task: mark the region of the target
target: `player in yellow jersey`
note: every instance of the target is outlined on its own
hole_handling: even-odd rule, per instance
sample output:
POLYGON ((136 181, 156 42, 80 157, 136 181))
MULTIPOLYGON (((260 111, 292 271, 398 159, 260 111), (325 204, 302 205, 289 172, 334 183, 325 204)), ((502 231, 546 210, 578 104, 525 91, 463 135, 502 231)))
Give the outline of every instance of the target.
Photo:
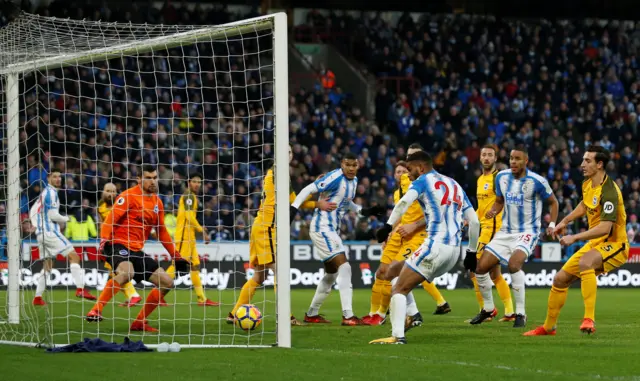
MULTIPOLYGON (((398 276, 401 266, 405 259, 421 246, 427 236, 426 229, 426 223, 422 209, 416 200, 409 208, 394 231, 390 236, 383 248, 383 252, 372 289, 370 314, 362 319, 366 325, 380 325, 384 323, 389 308, 391 296, 392 280, 398 276)), ((397 164, 394 175, 399 187, 394 193, 394 203, 398 202, 409 188, 412 180, 409 176, 407 165, 403 160, 397 164)), ((424 281, 421 286, 432 296, 437 305, 434 314, 438 315, 450 312, 451 308, 434 284, 424 281)), ((418 326, 422 324, 422 317, 415 304, 412 293, 407 295, 407 328, 418 326)), ((408 146, 407 155, 423 150, 419 144, 415 143, 408 146)))
POLYGON ((210 239, 206 229, 197 220, 196 215, 198 207, 197 195, 200 191, 202 183, 202 175, 195 173, 189 175, 188 188, 185 194, 180 197, 178 211, 176 229, 174 240, 175 240, 176 249, 180 254, 181 259, 174 261, 171 266, 166 271, 174 280, 176 271, 183 272, 189 271, 194 290, 196 294, 198 306, 219 306, 220 303, 212 301, 205 296, 200 275, 200 261, 196 246, 196 233, 202 233, 205 245, 209 243, 210 239))
MULTIPOLYGON (((261 286, 266 279, 269 269, 274 269, 276 250, 275 242, 276 233, 275 218, 275 192, 274 169, 270 168, 263 179, 262 190, 263 188, 262 200, 256 217, 251 228, 250 239, 250 264, 254 271, 252 278, 245 283, 242 288, 236 304, 228 315, 227 322, 232 324, 237 310, 241 305, 248 304, 254 295, 257 288, 261 286)), ((300 207, 306 209, 313 209, 317 208, 324 211, 331 211, 336 209, 338 204, 324 200, 314 201, 307 200, 300 207)), ((295 317, 291 316, 292 325, 303 325, 295 317)), ((295 192, 290 191, 290 205, 295 200, 296 196, 295 192)), ((289 146, 289 162, 291 162, 294 154, 289 146)))
MULTIPOLYGON (((105 221, 112 208, 117 195, 117 187, 112 183, 108 183, 104 185, 102 196, 98 206, 98 212, 101 222, 105 221)), ((127 302, 118 305, 122 307, 131 307, 136 305, 142 301, 142 299, 131 282, 128 282, 122 286, 122 291, 125 295, 127 299, 127 302)), ((105 260, 104 267, 110 272, 110 277, 114 276, 111 266, 105 260)))
POLYGON ((525 336, 555 335, 558 316, 566 300, 568 287, 580 278, 585 310, 580 330, 585 333, 595 333, 595 307, 597 287, 597 275, 609 272, 623 265, 627 261, 629 253, 629 244, 625 227, 626 215, 622 193, 617 185, 605 172, 605 168, 610 159, 610 153, 602 147, 591 145, 585 152, 581 166, 585 180, 582 185, 582 200, 575 209, 556 226, 553 232, 554 237, 560 238, 560 243, 565 247, 579 241, 587 241, 587 243, 569 259, 555 276, 549 298, 546 319, 543 325, 525 333, 525 336), (589 230, 577 234, 560 236, 564 233, 567 224, 587 214, 589 230))
MULTIPOLYGON (((484 248, 493 238, 496 233, 500 230, 502 223, 502 211, 491 219, 487 218, 486 214, 491 208, 495 202, 496 198, 495 187, 495 179, 498 172, 496 168, 497 154, 497 146, 489 144, 484 146, 481 150, 480 160, 484 171, 477 181, 477 195, 478 205, 477 214, 480 220, 481 230, 477 250, 477 261, 483 254, 484 248)), ((502 275, 500 266, 496 266, 490 272, 490 276, 504 305, 505 309, 504 316, 498 321, 503 322, 515 321, 515 316, 511 294, 509 287, 502 275)), ((481 311, 484 306, 483 299, 478 286, 474 271, 470 271, 470 277, 473 283, 477 300, 481 311)), ((489 318, 484 321, 489 321, 493 318, 489 318)), ((476 266, 472 266, 474 270, 476 266)))

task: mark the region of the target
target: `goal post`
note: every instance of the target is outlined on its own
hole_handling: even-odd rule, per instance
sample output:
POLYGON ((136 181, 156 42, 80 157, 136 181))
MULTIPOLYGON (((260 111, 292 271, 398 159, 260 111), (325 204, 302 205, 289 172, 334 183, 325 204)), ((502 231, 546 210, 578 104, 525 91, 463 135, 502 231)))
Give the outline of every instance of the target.
MULTIPOLYGON (((53 18, 23 13, 0 31, 0 77, 4 94, 0 104, 0 124, 5 151, 1 159, 7 174, 0 181, 0 204, 6 207, 7 262, 4 270, 0 270, 0 344, 61 346, 95 336, 114 342, 128 336, 154 346, 164 341, 177 341, 186 348, 291 346, 289 184, 288 62, 287 14, 278 13, 215 26, 124 24, 53 18), (105 322, 89 324, 83 318, 94 302, 74 297, 75 285, 62 282, 71 279, 66 262, 57 256, 60 285, 42 271, 42 257, 36 239, 25 230, 25 212, 39 196, 38 171, 61 171, 60 214, 76 215, 85 223, 85 211, 97 209, 105 182, 117 183, 119 193, 129 186, 143 163, 168 168, 174 177, 161 177, 160 197, 177 212, 181 192, 186 192, 189 177, 194 169, 203 180, 203 194, 198 197, 200 224, 214 221, 209 230, 214 240, 208 247, 199 241, 196 245, 205 262, 200 267, 206 296, 221 302, 220 307, 203 307, 196 304, 191 272, 176 274, 176 283, 182 287, 167 295, 168 308, 158 308, 151 322, 161 325, 159 336, 129 332, 127 328, 141 307, 117 308, 121 298, 115 297, 105 309, 105 322), (248 228, 261 200, 260 184, 272 162, 275 178, 276 268, 278 274, 276 292, 268 281, 256 295, 256 304, 263 313, 263 323, 254 331, 245 332, 225 321, 248 277, 249 238, 239 239, 240 222, 248 228), (31 305, 39 277, 46 279, 45 306, 31 305), (230 280, 223 286, 210 276, 214 274, 230 280), (70 201, 78 195, 80 203, 70 201)), ((98 295, 109 273, 95 254, 98 243, 94 238, 70 241, 82 259, 86 289, 98 295)), ((153 287, 147 282, 133 282, 143 299, 153 287)), ((153 255, 167 268, 166 253, 153 255)))

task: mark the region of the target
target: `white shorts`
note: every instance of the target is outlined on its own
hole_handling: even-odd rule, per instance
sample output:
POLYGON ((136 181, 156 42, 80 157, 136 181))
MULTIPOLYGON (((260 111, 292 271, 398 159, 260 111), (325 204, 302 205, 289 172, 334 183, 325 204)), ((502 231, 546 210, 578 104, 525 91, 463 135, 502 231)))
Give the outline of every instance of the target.
POLYGON ((74 251, 73 245, 69 241, 61 232, 44 232, 36 234, 40 258, 54 258, 60 254, 66 257, 69 254, 74 251))
POLYGON ((344 246, 341 238, 337 232, 333 231, 329 231, 327 232, 310 232, 309 234, 318 255, 321 261, 325 262, 340 254, 346 254, 346 250, 344 246))
POLYGON ((484 251, 492 254, 498 258, 502 264, 507 265, 514 251, 519 250, 525 252, 527 259, 532 255, 538 242, 538 236, 531 233, 507 233, 499 231, 494 237, 489 244, 485 246, 484 251))
POLYGON ((405 262, 408 267, 420 274, 428 281, 431 282, 436 278, 446 273, 454 267, 459 259, 461 250, 461 246, 455 246, 447 245, 427 239, 405 262))

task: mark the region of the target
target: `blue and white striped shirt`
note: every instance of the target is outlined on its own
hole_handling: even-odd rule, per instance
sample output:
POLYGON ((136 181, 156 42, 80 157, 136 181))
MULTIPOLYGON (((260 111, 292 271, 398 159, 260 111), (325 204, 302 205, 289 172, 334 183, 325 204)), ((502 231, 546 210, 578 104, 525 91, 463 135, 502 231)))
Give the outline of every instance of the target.
POLYGON ((332 211, 322 211, 316 208, 313 215, 310 227, 310 232, 338 232, 342 218, 346 215, 349 210, 357 210, 353 200, 355 197, 357 185, 357 176, 350 180, 345 177, 340 168, 330 172, 321 178, 315 181, 314 184, 320 194, 318 199, 325 199, 330 202, 338 203, 338 207, 332 211))
POLYGON ((501 231, 508 233, 530 233, 536 235, 540 233, 542 209, 544 200, 548 199, 552 194, 552 190, 547 180, 543 177, 531 171, 527 170, 525 176, 519 179, 514 178, 511 169, 500 171, 496 176, 495 183, 496 196, 504 198, 504 210, 501 231))
POLYGON ((462 225, 463 215, 470 207, 473 211, 473 207, 462 187, 453 179, 441 174, 434 170, 431 171, 418 177, 411 185, 408 192, 412 190, 418 193, 418 201, 423 210, 426 222, 426 229, 429 239, 447 245, 460 246, 462 238, 462 225))
POLYGON ((53 211, 57 214, 59 214, 59 208, 60 204, 57 189, 56 189, 50 185, 47 185, 31 208, 29 214, 30 219, 36 230, 35 234, 41 234, 44 232, 60 233, 60 228, 59 224, 51 220, 49 216, 49 211, 53 211))

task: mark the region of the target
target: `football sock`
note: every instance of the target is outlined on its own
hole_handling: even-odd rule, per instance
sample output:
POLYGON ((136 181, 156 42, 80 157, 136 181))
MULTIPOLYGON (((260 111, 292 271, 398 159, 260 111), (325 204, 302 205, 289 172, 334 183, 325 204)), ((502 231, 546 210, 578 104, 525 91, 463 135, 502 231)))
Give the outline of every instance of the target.
POLYGON ((495 308, 493 300, 492 289, 492 282, 489 274, 488 273, 484 274, 476 274, 476 277, 479 289, 483 299, 483 309, 488 312, 493 311, 494 307, 495 308))
POLYGON ((40 272, 40 276, 36 289, 35 296, 40 298, 43 294, 45 290, 46 286, 46 278, 49 274, 43 271, 40 272))
POLYGON ((84 287, 84 272, 79 263, 71 263, 70 266, 70 271, 74 280, 75 284, 78 289, 83 289, 84 287))
POLYGON ((244 284, 242 288, 239 296, 237 302, 233 308, 231 312, 234 317, 237 310, 240 306, 245 304, 249 304, 256 292, 256 290, 260 285, 251 278, 244 284))
POLYGON ((157 307, 160 300, 161 296, 160 292, 158 288, 154 288, 148 295, 144 305, 137 316, 136 321, 144 321, 157 307))
POLYGON ((380 302, 379 307, 377 311, 377 314, 385 318, 389 308, 391 299, 392 285, 392 281, 387 281, 381 280, 380 297, 380 302))
POLYGON ((104 288, 100 294, 98 300, 92 309, 101 312, 106 304, 113 298, 113 296, 119 292, 121 288, 120 284, 116 280, 110 279, 106 284, 104 288))
POLYGON ((413 316, 419 313, 415 299, 412 291, 407 294, 406 299, 406 312, 407 316, 413 316))
POLYGON ((406 296, 398 293, 394 295, 391 299, 391 312, 392 332, 392 336, 399 338, 404 337, 406 312, 406 305, 407 303, 406 296))
POLYGON ((581 282, 581 289, 585 307, 584 318, 588 318, 595 321, 595 310, 597 287, 597 280, 594 269, 590 269, 588 270, 580 272, 581 282))
POLYGON ((568 288, 559 288, 552 286, 549 296, 548 301, 547 313, 545 321, 543 326, 545 330, 549 332, 555 328, 557 323, 558 318, 561 310, 565 303, 568 293, 568 288))
POLYGON ((191 270, 190 273, 192 282, 194 289, 195 294, 196 292, 198 302, 204 302, 206 301, 206 297, 203 289, 202 282, 200 276, 200 272, 197 270, 191 270))
POLYGON ((525 308, 525 273, 521 270, 511 274, 512 280, 512 286, 515 302, 515 306, 516 314, 526 315, 525 308))
POLYGON ((325 274, 318 285, 315 294, 313 298, 309 309, 307 313, 308 316, 314 316, 318 315, 320 307, 321 307, 324 301, 331 291, 331 289, 337 278, 339 274, 335 273, 325 273, 325 274))
POLYGON ((172 264, 166 269, 166 273, 173 279, 175 279, 176 268, 175 265, 172 264))
POLYGON ((374 315, 379 310, 381 297, 382 297, 381 289, 383 281, 377 278, 376 278, 374 283, 372 287, 371 296, 371 302, 370 311, 369 315, 374 315))
POLYGON ((426 292, 429 293, 438 306, 442 305, 446 303, 446 301, 438 289, 433 282, 428 282, 425 280, 422 284, 423 287, 426 292))
POLYGON ((341 301, 342 311, 343 317, 350 318, 354 316, 352 302, 353 294, 352 279, 352 272, 350 263, 346 262, 341 265, 338 269, 338 287, 341 301))
POLYGON ((514 311, 512 298, 509 286, 502 275, 503 274, 499 274, 497 278, 493 282, 500 297, 504 306, 504 315, 513 315, 514 311))
POLYGON ((131 300, 134 297, 139 297, 139 295, 131 282, 127 282, 122 288, 123 293, 126 295, 127 300, 131 300))
POLYGON ((484 305, 483 297, 478 285, 478 281, 476 276, 472 277, 474 278, 471 278, 473 283, 476 297, 478 303, 480 307, 480 309, 483 309, 484 305))

